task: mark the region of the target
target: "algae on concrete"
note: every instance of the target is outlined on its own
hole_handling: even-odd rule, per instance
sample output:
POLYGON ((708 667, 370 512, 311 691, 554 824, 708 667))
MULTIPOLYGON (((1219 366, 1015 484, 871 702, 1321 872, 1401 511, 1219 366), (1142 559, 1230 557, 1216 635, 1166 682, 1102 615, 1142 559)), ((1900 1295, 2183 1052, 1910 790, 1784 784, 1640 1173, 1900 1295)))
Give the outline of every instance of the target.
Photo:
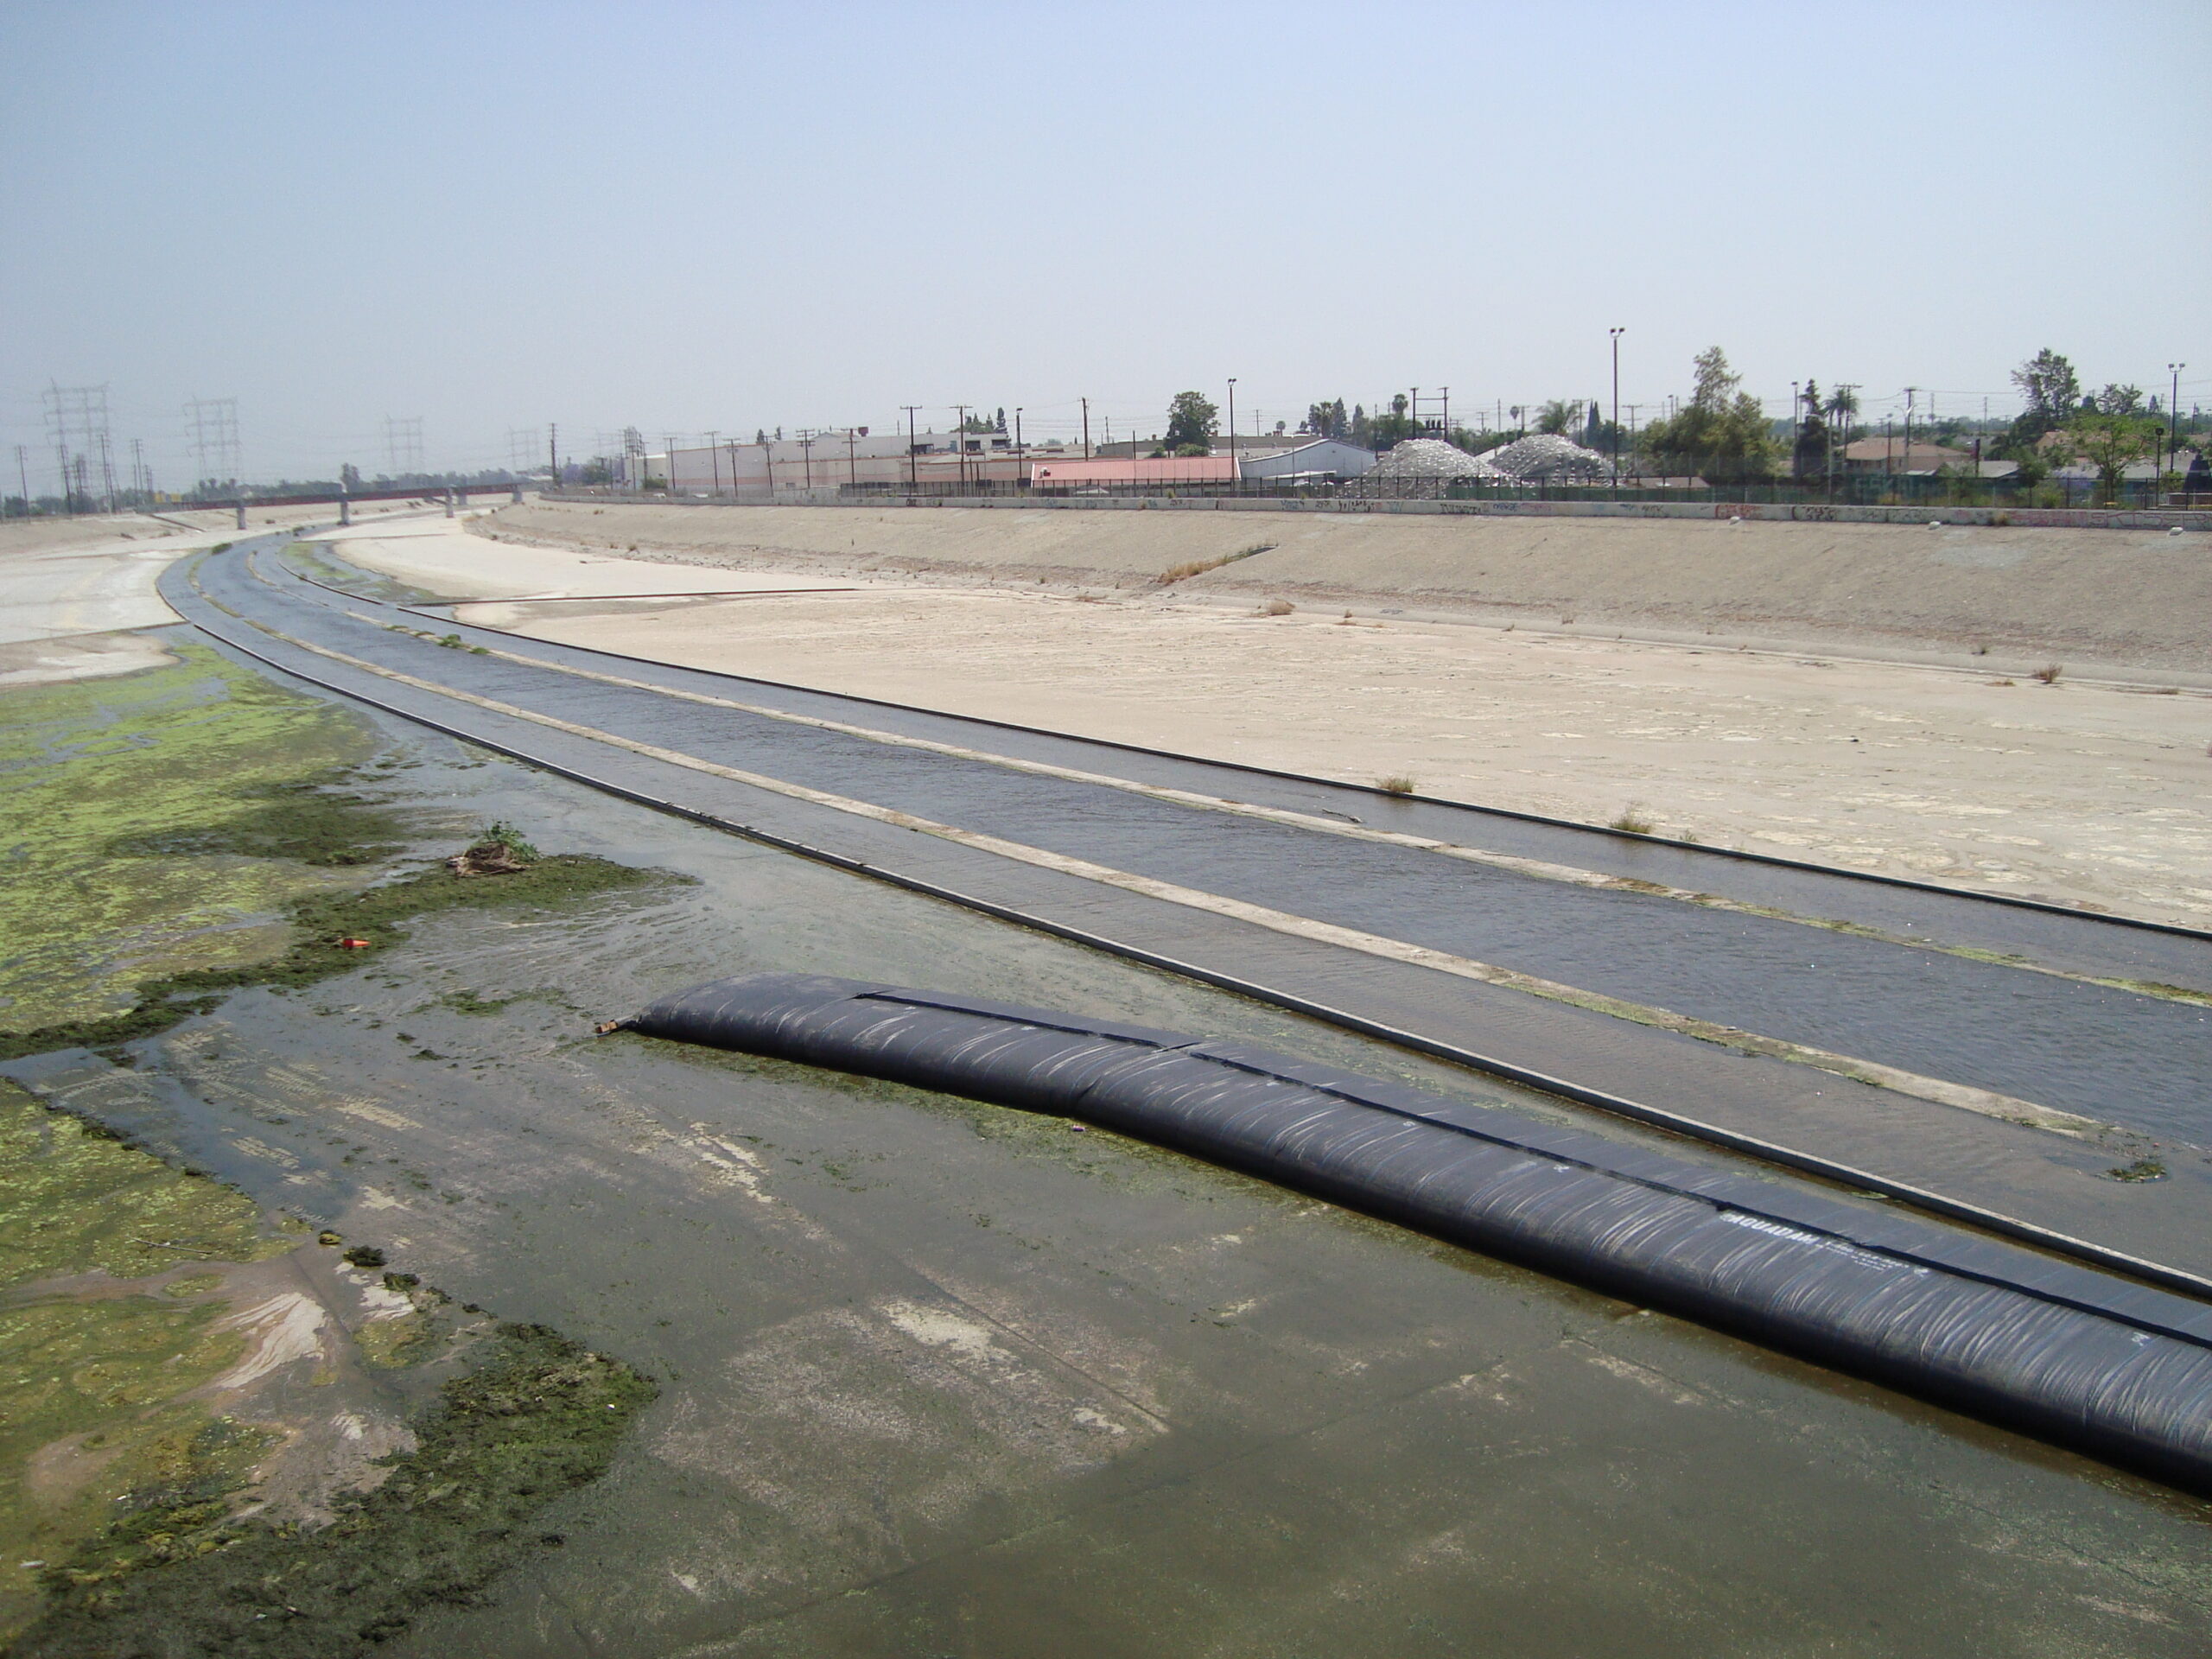
MULTIPOLYGON (((0 1083, 0 1639, 16 1653, 244 1652, 341 1653, 399 1628, 423 1601, 465 1597, 537 1540, 517 1524, 564 1489, 595 1478, 652 1384, 550 1332, 448 1314, 442 1294, 384 1265, 382 1249, 357 1245, 345 1259, 272 1224, 249 1198, 0 1083), (298 1579, 271 1623, 247 1583, 298 1579), (265 1334, 293 1315, 305 1341, 272 1354, 265 1334), (429 1401, 410 1431, 397 1412, 429 1401)), ((364 967, 400 940, 410 919, 447 910, 541 906, 675 879, 591 858, 550 857, 497 876, 465 876, 440 866, 372 887, 408 834, 398 815, 354 791, 378 742, 369 724, 340 707, 288 690, 186 639, 175 665, 108 680, 0 695, 0 1056, 123 1043, 208 1010, 236 987, 303 985, 364 967)))
POLYGON ((492 1336, 489 1353, 442 1388, 437 1402, 415 1421, 416 1449, 385 1459, 390 1473, 374 1490, 341 1498, 330 1524, 312 1529, 232 1518, 219 1501, 220 1467, 199 1468, 46 1575, 54 1600, 14 1650, 22 1659, 107 1659, 170 1653, 283 1656, 285 1659, 346 1659, 400 1633, 421 1608, 467 1601, 531 1548, 558 1545, 557 1536, 529 1533, 527 1521, 557 1497, 603 1474, 630 1422, 658 1392, 649 1378, 539 1325, 503 1325, 492 1336))
POLYGON ((117 1501, 152 1477, 210 1421, 207 1408, 187 1399, 238 1359, 246 1338, 220 1327, 222 1278, 203 1264, 245 1264, 291 1248, 271 1232, 251 1201, 212 1180, 188 1176, 68 1116, 46 1109, 14 1084, 0 1082, 0 1639, 25 1622, 38 1605, 35 1563, 67 1554, 111 1518, 117 1501))
POLYGON ((177 664, 122 677, 0 693, 0 1025, 19 1029, 115 1013, 149 973, 227 967, 281 951, 285 939, 270 916, 287 901, 356 880, 319 868, 392 841, 391 817, 326 788, 378 747, 374 730, 348 710, 277 685, 188 639, 174 641, 177 664))

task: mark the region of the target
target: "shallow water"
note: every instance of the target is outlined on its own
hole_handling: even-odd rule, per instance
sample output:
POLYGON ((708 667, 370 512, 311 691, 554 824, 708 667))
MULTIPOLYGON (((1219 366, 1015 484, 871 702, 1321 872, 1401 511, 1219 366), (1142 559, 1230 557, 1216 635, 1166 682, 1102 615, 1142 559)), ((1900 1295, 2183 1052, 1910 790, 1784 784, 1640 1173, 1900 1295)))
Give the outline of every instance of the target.
MULTIPOLYGON (((2212 1109, 2200 1084, 2212 1071, 2212 1009, 1759 916, 1713 910, 1640 893, 1573 887, 1414 851, 1192 810, 1109 789, 1035 776, 576 678, 495 658, 438 652, 431 666, 416 652, 406 667, 474 692, 697 756, 1198 888, 1491 963, 1595 992, 2008 1096, 2155 1135, 2212 1144, 2212 1109)), ((255 585, 254 604, 284 603, 288 623, 375 659, 396 661, 414 645, 255 585)), ((2202 964, 2202 944, 2143 937, 2202 964)))
POLYGON ((406 1654, 1414 1654, 1467 1652, 2185 1654, 2212 1615, 2212 1510, 2101 1467, 1866 1386, 1154 1149, 1021 1114, 783 1065, 589 1033, 590 1022, 702 977, 786 968, 929 985, 1252 1039, 1478 1100, 1504 1097, 1482 1080, 1038 935, 664 819, 394 726, 416 798, 459 817, 512 818, 543 846, 681 870, 698 886, 614 897, 584 914, 441 916, 363 972, 293 994, 251 991, 143 1047, 143 1074, 75 1057, 36 1067, 40 1082, 319 1223, 332 1223, 461 1299, 550 1325, 654 1372, 664 1390, 607 1480, 546 1517, 563 1546, 393 1648, 406 1654))

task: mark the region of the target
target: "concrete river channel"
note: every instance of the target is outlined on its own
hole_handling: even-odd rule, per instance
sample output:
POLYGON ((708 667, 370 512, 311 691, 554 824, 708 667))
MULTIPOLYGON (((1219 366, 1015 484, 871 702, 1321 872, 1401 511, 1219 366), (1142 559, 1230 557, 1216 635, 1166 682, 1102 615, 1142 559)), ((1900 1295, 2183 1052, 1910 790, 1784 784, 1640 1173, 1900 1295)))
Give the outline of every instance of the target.
POLYGON ((265 537, 172 569, 165 596, 220 647, 365 710, 421 806, 514 819, 539 842, 693 879, 551 918, 440 916, 371 969, 294 995, 249 989, 149 1045, 135 1071, 75 1052, 11 1065, 9 1075, 319 1224, 378 1239, 451 1294, 554 1326, 652 1374, 663 1390, 604 1480, 556 1505, 559 1546, 388 1647, 403 1654, 2199 1654, 2212 1624, 2212 1513, 2199 1497, 1800 1358, 1072 1120, 626 1033, 594 1039, 591 1025, 717 976, 772 969, 912 986, 1250 1043, 1325 1065, 1926 1224, 2203 1306, 2212 1282, 2212 939, 2184 931, 1989 900, 633 660, 476 627, 367 578, 310 582, 265 537))

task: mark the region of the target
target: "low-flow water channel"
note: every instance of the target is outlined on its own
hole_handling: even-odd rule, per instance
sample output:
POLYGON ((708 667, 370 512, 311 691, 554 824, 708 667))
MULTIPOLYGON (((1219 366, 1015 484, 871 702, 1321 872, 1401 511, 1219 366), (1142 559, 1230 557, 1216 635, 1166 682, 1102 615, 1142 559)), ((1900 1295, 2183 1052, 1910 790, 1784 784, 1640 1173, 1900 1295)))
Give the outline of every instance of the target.
POLYGON ((1897 1395, 1177 1156, 1062 1122, 821 1072, 590 1031, 661 993, 715 976, 777 969, 906 982, 1249 1039, 1478 1102, 1508 1098, 1485 1080, 1080 947, 658 816, 391 721, 383 725, 396 804, 459 820, 512 819, 549 852, 588 852, 692 878, 546 915, 457 912, 425 920, 370 969, 292 993, 252 989, 135 1049, 135 1070, 77 1052, 10 1072, 309 1220, 369 1243, 454 1297, 557 1329, 652 1373, 662 1389, 605 1479, 546 1512, 546 1545, 477 1606, 439 1614, 385 1650, 411 1655, 1259 1654, 2188 1654, 2212 1620, 2212 1535, 2204 1503, 1897 1395))

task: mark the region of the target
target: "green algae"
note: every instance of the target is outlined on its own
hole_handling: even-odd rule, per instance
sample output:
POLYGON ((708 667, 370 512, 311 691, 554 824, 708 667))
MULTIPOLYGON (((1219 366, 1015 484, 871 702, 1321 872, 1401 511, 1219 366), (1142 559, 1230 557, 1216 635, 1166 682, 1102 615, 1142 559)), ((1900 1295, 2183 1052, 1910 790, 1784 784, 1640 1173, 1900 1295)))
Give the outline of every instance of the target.
POLYGON ((683 879, 586 855, 557 855, 508 875, 468 877, 442 868, 359 893, 321 894, 296 900, 287 909, 294 941, 276 959, 187 971, 140 982, 131 1006, 119 1014, 18 1031, 0 1031, 0 1059, 78 1046, 104 1050, 161 1033, 194 1014, 209 1011, 219 992, 252 985, 296 988, 361 968, 404 937, 405 924, 445 911, 512 907, 556 907, 595 893, 670 884, 683 879))
POLYGON ((221 855, 262 859, 287 859, 325 868, 358 866, 386 858, 400 851, 407 831, 398 815, 340 788, 346 774, 335 773, 323 777, 271 782, 234 791, 241 809, 218 822, 183 825, 111 839, 102 850, 110 857, 162 857, 221 855))
POLYGON ((187 1175, 69 1116, 48 1110, 12 1084, 0 1083, 0 1288, 14 1294, 0 1312, 0 1636, 36 1611, 37 1586, 23 1563, 68 1552, 109 1522, 121 1497, 149 1480, 208 1422, 206 1408, 179 1398, 218 1376, 240 1357, 245 1338, 219 1327, 221 1275, 206 1271, 177 1274, 182 1264, 244 1264, 284 1251, 248 1199, 212 1180, 187 1175))
POLYGON ((389 1474, 373 1491, 340 1498, 331 1523, 314 1529, 233 1517, 221 1498, 219 1467, 179 1484, 167 1499, 145 1503, 46 1575, 52 1603, 13 1651, 22 1659, 147 1659, 176 1653, 270 1656, 273 1659, 335 1659, 363 1653, 403 1631, 423 1608, 468 1601, 529 1549, 557 1541, 528 1532, 529 1519, 559 1495, 599 1478, 632 1421, 658 1393, 648 1377, 539 1325, 502 1325, 477 1363, 442 1387, 437 1402, 413 1421, 416 1450, 385 1459, 389 1474))
POLYGON ((327 788, 375 751, 373 729, 352 712, 281 687, 187 638, 172 641, 177 664, 114 678, 0 692, 0 1020, 19 1028, 114 1013, 134 982, 153 971, 224 968, 283 948, 264 919, 289 899, 330 889, 349 847, 365 856, 394 836, 392 819, 360 801, 332 798, 327 788))
POLYGON ((354 564, 338 556, 328 543, 295 541, 283 550, 282 559, 297 573, 354 596, 399 603, 420 603, 437 597, 429 590, 354 564))
POLYGON ((95 1272, 131 1280, 197 1261, 240 1262, 260 1259, 289 1247, 268 1238, 257 1208, 242 1195, 210 1179, 187 1175, 70 1116, 50 1111, 15 1084, 0 1080, 0 1288, 10 1289, 40 1280, 95 1272))

